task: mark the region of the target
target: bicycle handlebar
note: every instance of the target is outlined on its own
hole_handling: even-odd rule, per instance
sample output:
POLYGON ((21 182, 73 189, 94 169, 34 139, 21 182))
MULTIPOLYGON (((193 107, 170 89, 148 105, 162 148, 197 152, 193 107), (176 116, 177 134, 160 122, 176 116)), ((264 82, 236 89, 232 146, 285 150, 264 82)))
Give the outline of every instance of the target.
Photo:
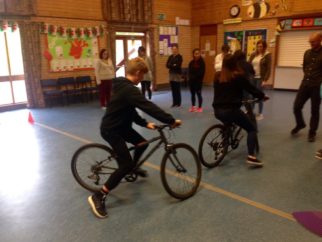
POLYGON ((266 96, 262 99, 257 98, 245 100, 242 101, 243 104, 249 103, 248 104, 258 103, 256 102, 265 101, 269 99, 269 98, 270 97, 266 96))
POLYGON ((163 130, 163 129, 168 127, 168 128, 172 129, 172 125, 170 124, 163 124, 159 125, 155 125, 156 130, 161 131, 159 130, 163 130))

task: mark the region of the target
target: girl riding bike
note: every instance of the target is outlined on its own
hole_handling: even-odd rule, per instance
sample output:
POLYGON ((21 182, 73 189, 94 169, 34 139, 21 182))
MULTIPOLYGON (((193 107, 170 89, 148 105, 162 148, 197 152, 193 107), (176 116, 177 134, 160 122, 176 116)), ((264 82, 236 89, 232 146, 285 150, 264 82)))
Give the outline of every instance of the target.
POLYGON ((234 123, 247 131, 248 135, 247 137, 248 155, 246 162, 251 165, 259 167, 263 166, 262 162, 256 158, 255 154, 257 137, 257 132, 256 128, 252 122, 244 112, 240 108, 242 104, 243 96, 243 90, 248 92, 260 100, 264 100, 269 99, 263 92, 252 85, 246 77, 244 72, 238 67, 236 59, 231 55, 226 55, 223 60, 222 70, 215 80, 214 85, 214 97, 213 106, 216 118, 223 122, 226 125, 234 123))

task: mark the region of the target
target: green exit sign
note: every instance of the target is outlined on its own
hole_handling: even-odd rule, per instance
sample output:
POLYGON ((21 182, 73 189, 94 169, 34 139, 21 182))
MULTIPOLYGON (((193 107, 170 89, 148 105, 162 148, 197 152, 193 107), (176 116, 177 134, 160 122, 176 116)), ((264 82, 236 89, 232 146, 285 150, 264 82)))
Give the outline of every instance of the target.
POLYGON ((157 16, 158 21, 159 20, 165 20, 166 19, 166 15, 163 13, 159 14, 157 16))

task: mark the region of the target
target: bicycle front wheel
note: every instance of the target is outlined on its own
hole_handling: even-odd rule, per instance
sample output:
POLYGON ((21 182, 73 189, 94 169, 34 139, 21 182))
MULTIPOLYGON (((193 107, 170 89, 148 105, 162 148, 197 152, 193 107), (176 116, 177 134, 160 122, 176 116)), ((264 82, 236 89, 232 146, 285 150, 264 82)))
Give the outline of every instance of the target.
POLYGON ((209 168, 212 168, 218 166, 223 159, 227 153, 228 149, 228 141, 225 137, 225 129, 224 125, 218 124, 216 124, 208 129, 203 135, 200 141, 198 151, 200 160, 203 165, 209 168))
POLYGON ((91 143, 93 144, 88 144, 81 147, 75 152, 72 158, 71 165, 72 174, 78 183, 83 187, 88 190, 92 192, 96 192, 100 190, 109 177, 118 167, 113 151, 108 147, 102 144, 91 143))
POLYGON ((201 178, 201 166, 197 154, 193 148, 186 144, 181 143, 177 144, 174 144, 165 154, 162 160, 161 167, 161 177, 162 183, 166 191, 173 197, 182 200, 189 198, 195 194, 199 186, 201 178))

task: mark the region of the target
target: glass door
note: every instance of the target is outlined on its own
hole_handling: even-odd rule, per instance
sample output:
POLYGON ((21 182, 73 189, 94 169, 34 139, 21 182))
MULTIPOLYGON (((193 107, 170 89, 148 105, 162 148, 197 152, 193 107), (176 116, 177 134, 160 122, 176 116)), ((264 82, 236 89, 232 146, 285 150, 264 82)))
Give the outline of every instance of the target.
POLYGON ((4 106, 8 106, 20 104, 27 103, 26 86, 25 88, 24 72, 22 56, 19 27, 13 31, 9 26, 6 31, 0 33, 0 108, 4 106))
MULTIPOLYGON (((117 67, 116 75, 117 77, 121 76, 125 76, 125 65, 127 60, 134 58, 138 56, 138 48, 144 44, 144 38, 143 38, 139 36, 117 36, 116 41, 116 69, 117 67)), ((127 33, 130 34, 132 33, 127 33)))

